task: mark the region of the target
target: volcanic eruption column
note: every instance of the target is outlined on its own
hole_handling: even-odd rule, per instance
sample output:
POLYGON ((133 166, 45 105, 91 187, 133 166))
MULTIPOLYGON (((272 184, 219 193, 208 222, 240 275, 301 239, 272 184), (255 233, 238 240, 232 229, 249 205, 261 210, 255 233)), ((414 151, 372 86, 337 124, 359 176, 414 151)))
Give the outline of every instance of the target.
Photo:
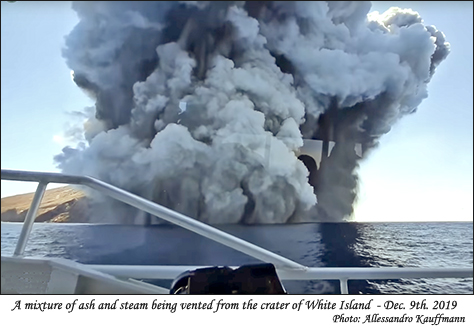
MULTIPOLYGON (((199 1, 153 2, 94 2, 73 2, 80 21, 67 37, 63 55, 74 74, 75 83, 93 97, 96 103, 84 125, 82 140, 73 147, 67 147, 55 158, 60 169, 66 173, 93 176, 207 223, 280 223, 308 221, 315 218, 337 221, 351 214, 357 188, 357 165, 360 158, 354 152, 354 143, 363 141, 364 156, 401 116, 412 113, 427 95, 427 86, 437 66, 449 54, 449 46, 442 33, 432 26, 425 26, 417 12, 393 8, 382 14, 370 12, 371 2, 215 2, 199 1), (304 141, 324 133, 336 142, 336 146, 320 170, 316 195, 308 182, 308 170, 295 154, 304 141), (322 123, 326 120, 332 122, 329 134, 322 123)), ((103 212, 96 217, 105 220, 125 223, 135 221, 135 214, 122 204, 95 196, 103 212)))

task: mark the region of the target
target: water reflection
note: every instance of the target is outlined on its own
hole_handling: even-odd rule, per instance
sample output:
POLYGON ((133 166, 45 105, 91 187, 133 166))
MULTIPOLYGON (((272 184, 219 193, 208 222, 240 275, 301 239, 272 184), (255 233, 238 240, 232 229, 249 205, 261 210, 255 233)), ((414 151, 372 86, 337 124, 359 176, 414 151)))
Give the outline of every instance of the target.
MULTIPOLYGON (((236 236, 307 266, 316 267, 473 267, 473 224, 459 223, 313 223, 308 224, 255 226, 227 225, 219 228, 236 236)), ((34 224, 30 240, 25 252, 26 256, 64 257, 83 263, 97 264, 176 265, 241 265, 261 262, 253 258, 181 228, 171 225, 150 226, 120 225, 34 224)), ((436 293, 440 294, 473 293, 473 280, 469 279, 436 279, 369 281, 349 281, 349 293, 388 293, 392 294, 407 293, 436 293)), ((339 281, 285 281, 284 285, 290 293, 339 293, 339 281)), ((2 224, 2 255, 12 255, 21 229, 21 224, 2 224)))
MULTIPOLYGON (((350 222, 344 223, 324 223, 320 225, 320 230, 322 238, 322 243, 324 247, 321 260, 326 267, 368 267, 370 264, 370 256, 361 255, 356 252, 356 248, 361 236, 359 224, 350 222)), ((373 294, 381 293, 366 280, 350 280, 348 289, 350 294, 368 293, 373 294)), ((339 281, 331 281, 335 289, 335 293, 340 293, 339 285, 339 281)))
MULTIPOLYGON (((408 267, 431 268, 468 267, 473 265, 473 230, 472 223, 452 223, 433 222, 429 223, 405 222, 398 223, 363 223, 357 224, 360 234, 360 238, 354 246, 354 252, 366 261, 368 267, 408 267)), ((453 294, 473 292, 473 278, 463 279, 448 279, 405 279, 381 281, 370 281, 371 285, 382 293, 386 294, 407 293, 426 294, 430 293, 453 294)))

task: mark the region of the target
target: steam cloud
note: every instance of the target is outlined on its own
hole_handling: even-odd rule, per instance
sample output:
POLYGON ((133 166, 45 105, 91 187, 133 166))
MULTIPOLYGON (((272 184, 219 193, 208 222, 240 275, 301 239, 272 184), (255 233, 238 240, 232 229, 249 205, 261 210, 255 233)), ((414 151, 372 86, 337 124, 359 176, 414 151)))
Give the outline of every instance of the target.
MULTIPOLYGON (((81 21, 67 37, 63 55, 74 74, 74 81, 96 100, 95 109, 88 109, 89 117, 84 126, 83 139, 77 146, 65 148, 56 158, 59 168, 68 173, 93 176, 207 223, 282 223, 315 220, 341 220, 351 213, 357 186, 356 168, 360 158, 354 152, 355 142, 362 143, 364 156, 400 117, 414 112, 427 93, 427 85, 439 64, 449 54, 449 46, 442 33, 432 26, 425 26, 417 12, 393 8, 382 14, 370 12, 371 2, 243 2, 180 1, 176 2, 94 2, 72 3, 81 21), (303 144, 303 140, 323 137, 337 142, 331 154, 319 171, 315 189, 308 183, 308 169, 294 154, 303 144)), ((107 220, 126 222, 136 221, 137 215, 122 205, 115 205, 108 201, 107 220)))

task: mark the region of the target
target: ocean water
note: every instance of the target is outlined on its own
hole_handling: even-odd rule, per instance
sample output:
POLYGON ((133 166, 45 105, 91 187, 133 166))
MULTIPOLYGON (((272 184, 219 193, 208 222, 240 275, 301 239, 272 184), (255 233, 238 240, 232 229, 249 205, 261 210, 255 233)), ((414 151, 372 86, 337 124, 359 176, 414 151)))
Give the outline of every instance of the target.
MULTIPOLYGON (((468 222, 352 223, 313 223, 307 224, 254 226, 226 225, 218 228, 305 265, 315 267, 473 267, 473 222, 468 222)), ((79 262, 92 264, 191 265, 239 265, 260 262, 253 258, 193 233, 173 225, 139 226, 123 225, 75 224, 57 224, 35 223, 24 255, 30 256, 65 257, 79 262)), ((412 279, 369 281, 349 281, 349 294, 473 294, 473 279, 464 279, 412 279)), ((331 294, 339 293, 339 281, 283 281, 288 293, 331 294)), ((1 255, 12 255, 21 229, 21 224, 1 223, 1 255)), ((169 281, 154 281, 162 285, 169 285, 169 281)))

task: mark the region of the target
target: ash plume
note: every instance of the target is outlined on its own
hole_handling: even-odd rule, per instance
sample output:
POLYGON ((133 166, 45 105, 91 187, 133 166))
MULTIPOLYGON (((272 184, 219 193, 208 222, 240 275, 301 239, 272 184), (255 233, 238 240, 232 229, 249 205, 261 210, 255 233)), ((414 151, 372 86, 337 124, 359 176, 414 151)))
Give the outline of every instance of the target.
MULTIPOLYGON (((338 221, 350 215, 357 190, 357 168, 360 157, 354 151, 356 143, 362 144, 363 158, 400 117, 413 112, 427 95, 427 86, 437 67, 449 53, 449 46, 442 33, 432 26, 425 26, 419 14, 410 10, 393 8, 382 14, 370 13, 370 2, 306 2, 238 1, 98 2, 72 2, 80 21, 67 38, 63 55, 74 74, 74 82, 96 100, 95 112, 84 125, 84 139, 76 146, 66 148, 55 158, 62 172, 93 176, 207 223, 281 223, 307 221, 338 221), (296 154, 305 139, 327 139, 337 144, 318 170, 316 184, 310 185, 307 178, 312 175, 296 154)), ((135 222, 138 215, 124 205, 98 199, 102 212, 96 217, 116 222, 135 222)))

